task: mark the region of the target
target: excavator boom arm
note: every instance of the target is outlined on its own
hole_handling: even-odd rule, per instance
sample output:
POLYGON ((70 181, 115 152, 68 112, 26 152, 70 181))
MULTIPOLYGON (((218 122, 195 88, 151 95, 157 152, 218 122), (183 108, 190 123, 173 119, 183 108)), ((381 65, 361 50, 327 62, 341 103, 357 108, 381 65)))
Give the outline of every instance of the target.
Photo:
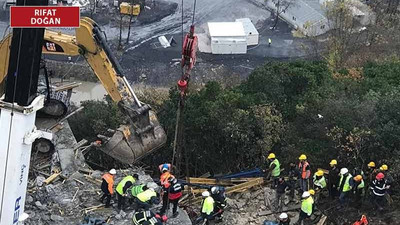
MULTIPOLYGON (((72 56, 82 55, 86 60, 101 83, 114 102, 118 103, 123 113, 130 118, 130 124, 121 126, 112 137, 106 138, 105 143, 100 149, 115 158, 125 163, 132 163, 142 157, 164 145, 166 141, 166 136, 165 132, 159 123, 156 116, 151 110, 150 106, 139 101, 132 88, 124 75, 121 67, 117 60, 108 46, 101 30, 93 20, 84 16, 80 22, 80 27, 75 30, 76 36, 70 35, 48 30, 45 31, 42 53, 47 54, 65 55, 72 56)), ((8 36, 0 42, 0 84, 2 84, 7 73, 7 63, 4 63, 9 56, 9 48, 11 41, 11 36, 8 36)))

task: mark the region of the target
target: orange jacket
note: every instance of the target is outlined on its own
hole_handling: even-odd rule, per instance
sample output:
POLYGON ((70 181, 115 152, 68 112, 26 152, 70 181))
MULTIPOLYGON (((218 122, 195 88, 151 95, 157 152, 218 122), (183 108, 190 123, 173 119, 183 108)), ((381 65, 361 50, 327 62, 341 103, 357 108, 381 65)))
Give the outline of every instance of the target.
POLYGON ((360 220, 355 222, 353 225, 368 225, 368 221, 365 215, 362 215, 361 219, 360 220))
POLYGON ((108 189, 111 195, 112 193, 113 195, 113 189, 114 179, 113 175, 109 174, 111 173, 107 173, 103 175, 102 178, 103 179, 108 183, 108 189))
POLYGON ((309 178, 311 173, 310 169, 307 170, 306 168, 309 167, 309 164, 306 160, 302 165, 302 161, 301 163, 300 161, 298 166, 301 174, 301 178, 303 179, 307 179, 309 178))
POLYGON ((171 173, 167 171, 167 172, 162 173, 160 177, 160 182, 162 187, 166 189, 168 189, 170 186, 170 182, 167 180, 171 177, 174 177, 171 173))

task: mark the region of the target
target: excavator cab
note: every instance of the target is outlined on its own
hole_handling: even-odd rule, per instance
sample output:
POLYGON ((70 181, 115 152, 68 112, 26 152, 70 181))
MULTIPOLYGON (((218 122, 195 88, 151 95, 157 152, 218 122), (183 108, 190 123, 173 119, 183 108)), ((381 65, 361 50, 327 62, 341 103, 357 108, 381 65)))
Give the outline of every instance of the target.
MULTIPOLYGON (((110 49, 103 33, 98 25, 91 18, 83 17, 80 22, 80 27, 76 29, 76 36, 69 35, 54 31, 46 30, 44 36, 44 41, 42 49, 42 54, 53 54, 73 56, 79 55, 83 56, 113 101, 117 103, 120 109, 128 118, 128 123, 122 125, 109 136, 99 136, 101 143, 96 145, 97 148, 114 158, 126 164, 131 164, 163 146, 166 142, 166 135, 157 118, 150 106, 139 101, 132 88, 123 73, 122 68, 110 49)), ((3 83, 7 70, 7 64, 1 64, 4 62, 8 62, 9 52, 8 44, 11 37, 10 35, 0 42, 0 84, 3 83)))

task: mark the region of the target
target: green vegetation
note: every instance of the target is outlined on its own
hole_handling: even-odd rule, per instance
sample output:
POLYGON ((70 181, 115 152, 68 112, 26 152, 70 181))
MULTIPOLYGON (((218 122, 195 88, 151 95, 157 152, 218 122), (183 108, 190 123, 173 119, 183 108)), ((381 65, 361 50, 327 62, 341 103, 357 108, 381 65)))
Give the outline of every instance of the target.
MULTIPOLYGON (((200 175, 207 172, 216 173, 225 173, 265 166, 265 158, 268 151, 274 151, 285 167, 289 161, 296 161, 301 152, 307 154, 314 168, 326 166, 331 159, 336 158, 340 164, 350 167, 364 167, 369 160, 374 160, 377 164, 388 163, 391 169, 398 171, 397 161, 400 155, 400 62, 368 63, 363 68, 344 70, 333 74, 326 63, 318 61, 297 61, 295 62, 271 62, 257 69, 241 85, 231 88, 226 88, 215 82, 211 82, 198 91, 191 90, 186 99, 184 122, 184 140, 182 158, 182 171, 187 159, 191 175, 200 175)), ((108 128, 115 128, 122 119, 116 105, 97 102, 86 102, 84 111, 71 119, 71 125, 78 139, 92 137, 99 133, 103 133, 108 128)), ((162 94, 151 96, 151 92, 146 92, 146 100, 156 104, 158 116, 168 135, 167 147, 146 159, 149 165, 154 165, 171 160, 175 127, 178 93, 175 88, 170 88, 169 99, 165 100, 162 94), (161 96, 164 101, 157 101, 161 96)))

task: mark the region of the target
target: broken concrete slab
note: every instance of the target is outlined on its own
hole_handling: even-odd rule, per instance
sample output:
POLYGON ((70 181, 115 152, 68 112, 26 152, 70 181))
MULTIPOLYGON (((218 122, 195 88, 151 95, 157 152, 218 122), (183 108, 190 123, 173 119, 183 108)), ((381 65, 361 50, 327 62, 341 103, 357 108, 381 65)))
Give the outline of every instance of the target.
POLYGON ((58 154, 58 159, 59 159, 62 172, 61 176, 66 178, 72 174, 77 171, 82 167, 87 167, 84 161, 83 155, 78 151, 74 151, 74 146, 77 146, 77 142, 67 121, 62 122, 62 129, 55 133, 53 141, 56 150, 58 154))

